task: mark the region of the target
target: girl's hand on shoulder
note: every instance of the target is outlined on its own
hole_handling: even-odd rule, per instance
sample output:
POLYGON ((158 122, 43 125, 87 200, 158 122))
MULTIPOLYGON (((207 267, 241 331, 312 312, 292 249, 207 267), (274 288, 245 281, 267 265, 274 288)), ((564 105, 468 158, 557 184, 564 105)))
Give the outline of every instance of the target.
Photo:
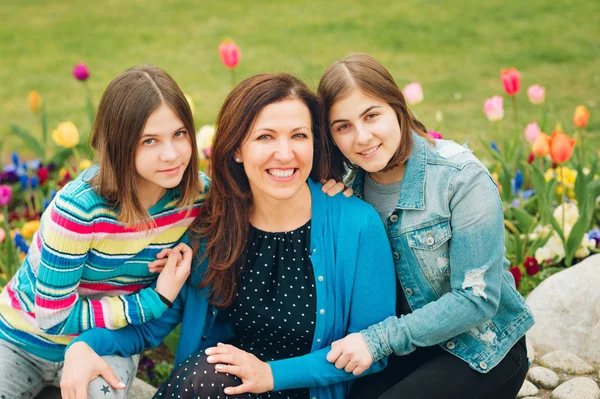
POLYGON ((323 180, 320 182, 323 184, 322 191, 331 197, 343 192, 344 196, 349 197, 353 196, 353 191, 351 188, 347 187, 341 182, 336 182, 333 178, 327 181, 323 180))
POLYGON ((60 384, 62 399, 87 399, 88 387, 89 382, 101 375, 114 389, 121 390, 125 389, 126 385, 117 377, 106 361, 94 352, 88 345, 83 342, 76 342, 65 352, 65 357, 60 384))
POLYGON ((373 361, 371 354, 361 334, 359 333, 352 333, 342 339, 333 342, 331 346, 332 348, 327 355, 327 359, 330 363, 334 363, 336 368, 343 369, 348 373, 352 373, 356 376, 360 375, 372 365, 373 361))
POLYGON ((205 351, 208 363, 216 364, 215 368, 217 372, 232 374, 242 379, 242 384, 235 387, 228 387, 224 390, 227 395, 237 395, 245 393, 262 393, 273 390, 274 382, 272 372, 268 363, 262 361, 252 354, 237 348, 234 346, 220 343, 215 347, 209 348, 205 351))
POLYGON ((173 302, 190 274, 193 257, 193 251, 189 246, 183 243, 179 243, 169 254, 166 263, 157 280, 156 291, 166 298, 170 301, 173 302))

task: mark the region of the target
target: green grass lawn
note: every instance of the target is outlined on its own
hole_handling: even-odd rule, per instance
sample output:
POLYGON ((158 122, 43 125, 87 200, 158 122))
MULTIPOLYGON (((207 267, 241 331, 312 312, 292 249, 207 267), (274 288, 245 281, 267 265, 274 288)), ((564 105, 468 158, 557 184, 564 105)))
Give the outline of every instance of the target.
MULTIPOLYGON (((427 126, 435 129, 434 114, 440 109, 445 117, 441 131, 445 137, 459 141, 474 140, 476 135, 498 140, 500 133, 490 125, 482 111, 484 99, 503 92, 499 76, 500 69, 515 66, 521 71, 522 90, 517 100, 520 111, 519 132, 539 114, 528 101, 525 91, 529 85, 537 83, 546 87, 546 102, 552 123, 561 121, 568 133, 572 132, 572 116, 576 105, 585 104, 591 112, 588 144, 600 146, 600 2, 585 0, 558 1, 554 0, 509 0, 480 2, 457 0, 451 2, 418 0, 376 3, 372 1, 306 0, 301 2, 244 0, 220 1, 138 0, 134 1, 100 0, 89 4, 72 0, 6 0, 0 6, 0 136, 5 142, 4 159, 8 149, 21 147, 20 141, 10 133, 9 124, 14 122, 31 129, 37 129, 36 120, 27 107, 27 93, 33 89, 41 92, 47 109, 51 129, 63 120, 73 120, 85 134, 89 132, 83 87, 69 73, 77 62, 86 61, 91 71, 90 83, 96 104, 109 81, 120 72, 135 64, 150 63, 166 68, 194 101, 198 125, 213 123, 221 104, 231 87, 230 73, 220 63, 216 47, 223 38, 232 37, 242 49, 242 59, 237 72, 238 80, 256 73, 285 71, 297 75, 315 89, 324 67, 350 52, 368 52, 390 69, 400 87, 412 81, 420 81, 424 88, 426 100, 415 109, 427 126)), ((505 134, 511 134, 512 116, 509 99, 505 98, 505 134)))

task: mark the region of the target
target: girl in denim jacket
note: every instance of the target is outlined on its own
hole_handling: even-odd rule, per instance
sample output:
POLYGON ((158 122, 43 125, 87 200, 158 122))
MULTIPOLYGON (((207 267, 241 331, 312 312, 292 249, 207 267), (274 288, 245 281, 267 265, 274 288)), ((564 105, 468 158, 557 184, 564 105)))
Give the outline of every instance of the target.
POLYGON ((514 398, 523 383, 528 367, 524 335, 534 322, 526 303, 516 290, 505 255, 502 205, 495 183, 484 166, 467 148, 448 141, 430 139, 422 123, 413 116, 391 74, 373 58, 364 54, 351 54, 329 66, 321 79, 318 90, 325 109, 329 138, 333 145, 333 175, 339 181, 348 170, 345 183, 352 187, 356 195, 374 206, 383 220, 393 252, 397 274, 397 315, 333 343, 327 359, 338 367, 358 375, 384 356, 390 356, 387 370, 358 380, 352 390, 351 398, 514 398))

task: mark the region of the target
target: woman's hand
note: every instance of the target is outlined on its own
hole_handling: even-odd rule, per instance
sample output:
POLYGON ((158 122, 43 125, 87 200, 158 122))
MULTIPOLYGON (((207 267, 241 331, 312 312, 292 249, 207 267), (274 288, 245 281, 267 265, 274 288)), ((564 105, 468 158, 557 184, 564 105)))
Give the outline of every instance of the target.
POLYGON ((165 265, 157 280, 156 291, 166 298, 170 301, 173 302, 190 274, 191 266, 193 259, 193 252, 191 248, 185 244, 179 243, 169 254, 165 265))
POLYGON ((123 390, 126 386, 114 373, 110 366, 86 344, 83 342, 76 342, 65 352, 65 358, 60 385, 61 391, 61 397, 64 399, 87 399, 88 387, 89 382, 101 375, 114 389, 123 390))
POLYGON ((224 392, 228 395, 236 395, 246 393, 262 393, 273 390, 274 384, 272 372, 268 363, 262 361, 255 356, 249 353, 230 345, 220 343, 215 347, 209 348, 205 351, 208 363, 215 364, 216 371, 222 373, 228 373, 236 376, 242 379, 242 384, 238 386, 225 388, 224 392))
POLYGON ((331 197, 343 192, 344 196, 349 197, 353 196, 353 191, 351 188, 347 187, 341 182, 336 182, 333 178, 327 181, 323 180, 320 182, 323 184, 322 191, 331 197))
POLYGON ((347 372, 352 373, 357 376, 361 374, 371 366, 373 362, 371 354, 361 334, 359 333, 353 333, 340 340, 333 342, 331 346, 332 347, 327 356, 327 360, 331 363, 335 363, 336 368, 343 369, 347 372))

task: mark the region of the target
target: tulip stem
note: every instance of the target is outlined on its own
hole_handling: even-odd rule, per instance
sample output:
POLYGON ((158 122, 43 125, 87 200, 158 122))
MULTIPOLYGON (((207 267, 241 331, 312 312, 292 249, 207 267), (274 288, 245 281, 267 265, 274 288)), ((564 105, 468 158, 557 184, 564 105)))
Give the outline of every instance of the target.
POLYGON ((232 81, 232 87, 235 87, 236 83, 235 69, 233 68, 231 69, 232 81))
POLYGON ((513 108, 514 114, 514 116, 515 130, 518 126, 518 121, 517 110, 516 97, 513 95, 512 97, 511 95, 513 108))
POLYGON ((566 192, 566 186, 564 183, 563 165, 559 166, 560 170, 560 184, 562 188, 561 193, 562 214, 562 226, 563 232, 565 229, 565 207, 564 196, 566 192))

